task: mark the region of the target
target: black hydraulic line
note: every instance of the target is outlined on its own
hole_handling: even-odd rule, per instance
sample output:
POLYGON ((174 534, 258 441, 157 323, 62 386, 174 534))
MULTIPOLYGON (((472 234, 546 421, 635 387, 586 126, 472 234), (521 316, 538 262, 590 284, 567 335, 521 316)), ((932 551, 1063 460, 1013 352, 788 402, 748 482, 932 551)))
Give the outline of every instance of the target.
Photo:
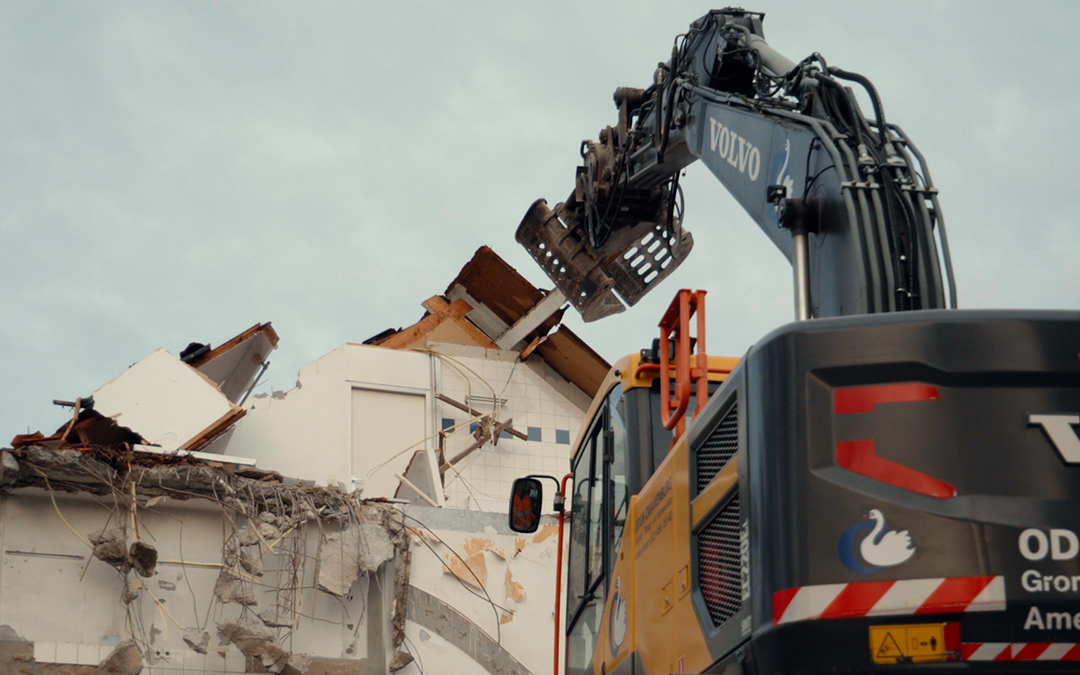
POLYGON ((924 187, 929 191, 929 197, 935 212, 936 227, 941 243, 942 255, 948 278, 949 300, 949 306, 954 309, 958 308, 956 284, 945 224, 939 201, 933 187, 932 178, 927 164, 923 155, 899 126, 889 125, 890 129, 903 141, 903 146, 915 156, 922 171, 924 187))
POLYGON ((675 95, 677 88, 676 78, 678 73, 679 51, 676 45, 672 51, 670 76, 672 81, 666 85, 667 91, 666 115, 663 107, 658 112, 660 117, 666 118, 661 127, 661 136, 660 143, 657 153, 657 164, 663 164, 663 156, 667 146, 669 137, 669 132, 674 120, 674 110, 675 95))
POLYGON ((866 90, 870 97, 874 108, 877 119, 877 125, 881 145, 884 146, 887 142, 887 124, 885 119, 883 107, 876 89, 869 79, 857 73, 846 71, 836 67, 831 67, 828 72, 833 75, 840 78, 856 82, 863 86, 866 90))

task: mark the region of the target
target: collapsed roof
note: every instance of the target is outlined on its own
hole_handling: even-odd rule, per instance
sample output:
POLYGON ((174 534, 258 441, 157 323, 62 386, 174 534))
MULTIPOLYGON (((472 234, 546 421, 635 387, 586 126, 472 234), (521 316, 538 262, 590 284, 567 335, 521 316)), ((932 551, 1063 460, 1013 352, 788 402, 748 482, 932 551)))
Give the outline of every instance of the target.
POLYGON ((443 295, 430 298, 422 304, 428 312, 416 323, 406 328, 384 331, 369 339, 364 344, 400 349, 432 342, 446 342, 480 346, 485 348, 520 351, 524 360, 535 352, 555 371, 591 397, 595 395, 611 365, 561 322, 565 309, 559 296, 546 293, 535 287, 487 246, 481 246, 447 287, 443 295))

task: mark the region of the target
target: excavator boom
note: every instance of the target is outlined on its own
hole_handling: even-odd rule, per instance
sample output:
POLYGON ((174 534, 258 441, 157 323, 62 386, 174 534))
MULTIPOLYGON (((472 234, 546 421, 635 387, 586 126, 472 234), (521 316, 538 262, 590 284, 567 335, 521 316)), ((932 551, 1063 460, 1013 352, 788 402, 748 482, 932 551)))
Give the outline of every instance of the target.
POLYGON ((516 237, 588 322, 631 307, 682 263, 693 248, 693 237, 683 228, 680 172, 700 159, 794 266, 797 319, 957 306, 955 288, 937 191, 920 153, 900 128, 887 123, 877 92, 867 78, 830 66, 817 52, 795 64, 767 44, 762 29, 763 14, 730 8, 707 13, 676 39, 670 60, 659 65, 650 88, 617 88, 618 123, 601 130, 597 141, 583 141, 573 192, 553 209, 540 199, 528 209, 516 237), (874 118, 865 117, 846 81, 863 87, 874 105, 874 118))

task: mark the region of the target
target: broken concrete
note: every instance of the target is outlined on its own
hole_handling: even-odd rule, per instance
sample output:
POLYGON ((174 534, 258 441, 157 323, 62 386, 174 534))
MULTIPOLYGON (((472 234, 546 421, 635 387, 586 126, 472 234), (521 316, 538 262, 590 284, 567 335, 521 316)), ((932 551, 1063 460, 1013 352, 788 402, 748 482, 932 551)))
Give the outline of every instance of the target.
POLYGON ((214 594, 218 601, 224 603, 235 603, 246 606, 256 606, 257 602, 252 588, 243 582, 242 578, 233 571, 227 568, 223 568, 214 587, 214 594))
POLYGON ((409 653, 402 651, 397 651, 388 666, 389 672, 397 672, 414 661, 414 657, 409 653))
POLYGON ((89 535, 89 541, 94 545, 93 556, 117 569, 125 575, 131 568, 131 561, 129 557, 126 533, 123 529, 115 528, 100 531, 89 535))
POLYGON ((251 659, 255 659, 267 672, 277 675, 283 672, 288 665, 290 654, 284 650, 275 643, 275 636, 271 633, 262 631, 245 621, 221 623, 217 629, 225 639, 233 644, 246 656, 251 659))
POLYGON ((143 669, 143 660, 141 652, 134 641, 127 641, 119 644, 107 658, 102 662, 98 668, 99 675, 138 675, 143 669))
POLYGON ((338 597, 346 595, 361 573, 375 572, 381 564, 393 558, 394 546, 389 533, 385 527, 372 523, 359 523, 336 532, 324 534, 320 543, 318 553, 318 567, 316 583, 318 589, 338 597))
POLYGON ((272 609, 268 609, 256 614, 259 618, 267 627, 280 628, 295 628, 295 621, 294 617, 282 615, 272 609))
POLYGON ((207 654, 210 636, 208 632, 197 628, 186 628, 182 639, 187 646, 194 651, 200 654, 207 654))
POLYGON ((156 567, 158 554, 156 549, 152 546, 144 541, 139 540, 132 543, 128 552, 130 563, 136 573, 145 578, 152 576, 156 567))

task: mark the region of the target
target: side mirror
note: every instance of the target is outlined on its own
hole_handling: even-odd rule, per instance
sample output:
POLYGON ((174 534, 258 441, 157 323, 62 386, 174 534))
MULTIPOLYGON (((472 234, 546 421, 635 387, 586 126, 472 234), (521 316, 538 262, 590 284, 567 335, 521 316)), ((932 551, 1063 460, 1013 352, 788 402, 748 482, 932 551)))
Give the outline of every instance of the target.
POLYGON ((516 478, 513 484, 510 510, 509 523, 511 530, 521 533, 531 533, 537 530, 540 522, 543 494, 541 482, 537 478, 528 477, 516 478))

